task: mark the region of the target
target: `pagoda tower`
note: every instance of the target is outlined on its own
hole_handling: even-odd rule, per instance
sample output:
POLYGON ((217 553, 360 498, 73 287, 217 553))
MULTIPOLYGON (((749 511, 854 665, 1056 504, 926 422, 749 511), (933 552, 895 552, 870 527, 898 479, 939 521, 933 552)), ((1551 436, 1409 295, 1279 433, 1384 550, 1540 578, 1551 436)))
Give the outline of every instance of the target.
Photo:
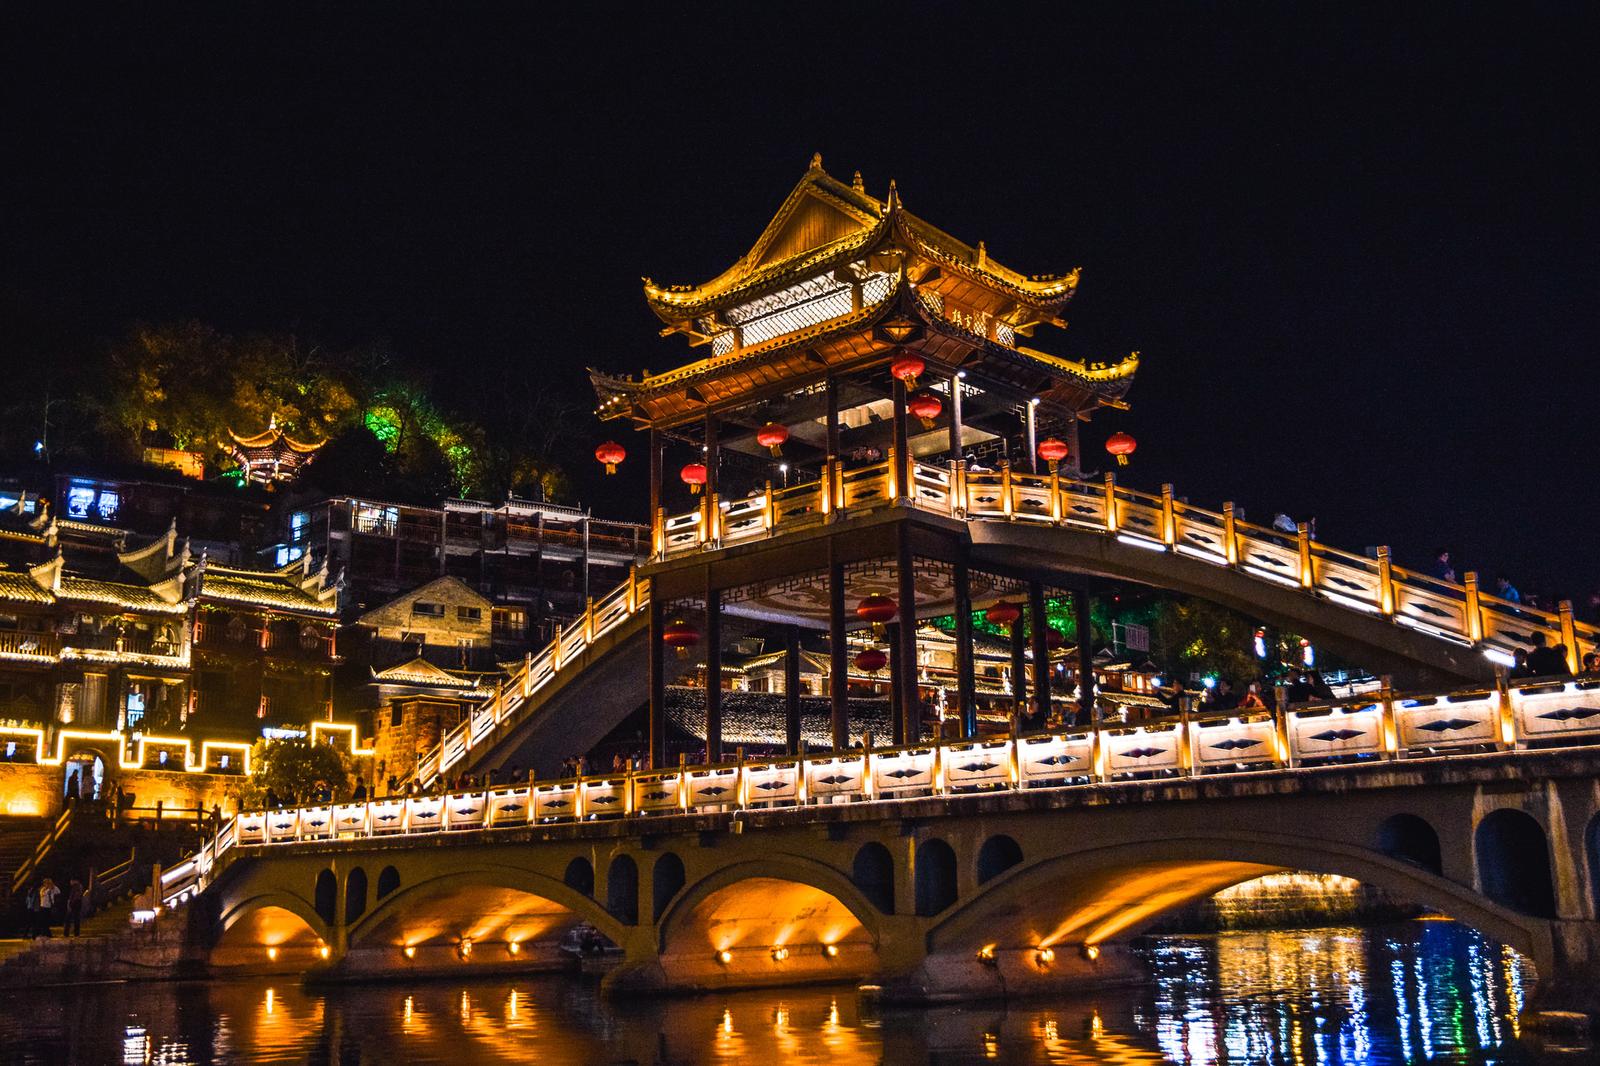
MULTIPOLYGON (((817 155, 749 251, 720 275, 699 285, 664 286, 645 278, 645 300, 664 325, 662 336, 683 336, 700 357, 666 372, 630 377, 590 369, 601 420, 629 423, 648 433, 655 589, 688 600, 691 586, 672 566, 684 534, 667 517, 668 493, 699 509, 693 545, 701 552, 722 548, 746 501, 765 491, 771 533, 781 493, 817 482, 815 519, 825 526, 841 518, 853 469, 886 466, 884 503, 909 502, 919 494, 916 471, 933 462, 952 471, 1009 469, 1037 476, 1049 461, 1051 477, 1082 476, 1078 426, 1104 407, 1122 409, 1139 364, 1138 354, 1093 364, 1049 352, 1046 334, 1066 329, 1064 310, 1076 291, 1080 272, 1026 276, 991 258, 984 243, 966 244, 908 211, 893 180, 881 200, 867 192, 859 174, 848 184, 828 175, 817 155)), ((896 544, 834 548, 792 562, 826 571, 823 617, 795 615, 794 625, 827 625, 834 649, 835 744, 846 740, 844 626, 852 622, 847 599, 866 589, 840 560, 851 554, 869 572, 873 550, 888 554, 903 625, 893 626, 891 672, 896 680, 896 739, 914 740, 919 729, 915 678, 915 613, 971 605, 966 571, 950 562, 960 551, 934 551, 946 573, 961 572, 927 596, 919 595, 911 533, 901 529, 896 544)), ((721 623, 729 588, 713 575, 721 564, 708 563, 692 598, 706 620, 707 753, 717 758, 721 623)), ((660 684, 652 682, 652 735, 659 733, 660 684)), ((658 666, 663 615, 652 627, 652 665, 658 666)), ((761 610, 741 591, 748 614, 774 621, 775 609, 761 610)), ((653 611, 682 613, 668 602, 653 611)), ((1049 689, 1035 688, 1048 708, 1049 689)))

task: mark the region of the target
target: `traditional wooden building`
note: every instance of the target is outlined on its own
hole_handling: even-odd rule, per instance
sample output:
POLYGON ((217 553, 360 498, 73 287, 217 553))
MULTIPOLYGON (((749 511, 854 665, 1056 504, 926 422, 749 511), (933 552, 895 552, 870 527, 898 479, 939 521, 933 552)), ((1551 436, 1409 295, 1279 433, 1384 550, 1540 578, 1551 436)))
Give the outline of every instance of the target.
MULTIPOLYGON (((1012 600, 1033 622, 1012 627, 1010 672, 1031 679, 1013 694, 1016 712, 1042 719, 1056 694, 1049 669, 1028 670, 1028 662, 1046 663, 1045 590, 1025 566, 972 566, 963 522, 937 521, 901 504, 936 499, 947 516, 960 517, 964 492, 1010 494, 1010 471, 1062 479, 1082 472, 1079 426, 1104 410, 1121 410, 1139 363, 1137 355, 1088 361, 1051 351, 1046 335, 1063 327, 1080 272, 1027 276, 992 258, 985 244, 962 242, 908 211, 893 181, 880 199, 858 177, 847 184, 828 175, 816 157, 751 249, 715 279, 689 287, 645 283, 645 298, 669 337, 683 337, 703 354, 671 370, 634 377, 592 370, 602 420, 628 423, 648 433, 654 561, 642 571, 651 579, 651 758, 665 758, 665 646, 704 646, 706 745, 713 759, 721 756, 721 659, 731 636, 758 627, 777 634, 798 670, 801 629, 826 631, 835 747, 849 743, 850 631, 871 627, 894 693, 893 740, 912 740, 924 733, 929 715, 918 682, 918 621, 954 613, 956 717, 967 734, 977 731, 979 710, 970 620, 971 608, 1012 600), (798 533, 810 527, 814 533, 765 547, 776 529, 798 533)), ((799 744, 799 678, 787 682, 792 747, 799 744)), ((1019 497, 1022 508, 1060 497, 1053 491, 1019 497)), ((1086 640, 1076 651, 1084 663, 1092 653, 1086 640)))
POLYGON ((212 564, 202 558, 191 579, 190 594, 195 602, 194 641, 195 714, 210 734, 257 733, 263 727, 302 727, 307 721, 332 720, 332 675, 336 661, 337 585, 330 583, 327 569, 312 570, 307 559, 276 570, 249 570, 212 564))
POLYGON ((325 441, 310 442, 293 439, 279 427, 274 416, 263 432, 243 438, 230 429, 230 452, 246 482, 270 486, 275 484, 293 482, 300 474, 305 466, 312 462, 325 441))

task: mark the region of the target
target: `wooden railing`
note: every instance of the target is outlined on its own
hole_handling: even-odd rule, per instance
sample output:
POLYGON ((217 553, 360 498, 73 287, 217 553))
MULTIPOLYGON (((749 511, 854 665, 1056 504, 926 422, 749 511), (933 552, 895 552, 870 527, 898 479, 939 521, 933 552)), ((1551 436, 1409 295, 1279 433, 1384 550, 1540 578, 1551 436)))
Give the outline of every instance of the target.
POLYGON ((286 846, 355 837, 397 837, 553 823, 769 808, 891 801, 930 796, 1087 787, 1127 779, 1174 778, 1268 771, 1315 774, 1349 764, 1600 744, 1600 679, 1590 677, 1412 696, 1383 692, 1374 697, 1328 704, 1211 716, 1182 715, 1138 725, 1113 725, 1029 734, 1019 732, 937 741, 901 748, 872 748, 869 736, 859 749, 542 781, 442 795, 409 796, 239 814, 221 826, 212 842, 162 875, 162 900, 171 905, 200 892, 233 844, 286 846))
POLYGON ((0 655, 44 658, 55 658, 60 654, 61 642, 59 636, 49 633, 10 631, 0 631, 0 655))
POLYGON ((36 847, 33 854, 23 861, 14 873, 11 882, 13 892, 20 892, 28 888, 28 883, 57 843, 70 827, 77 807, 69 804, 62 812, 54 824, 36 847))
POLYGON ((1149 551, 1175 553, 1272 583, 1293 588, 1346 608, 1387 618, 1396 624, 1478 650, 1500 665, 1510 665, 1513 650, 1531 644, 1535 632, 1566 648, 1570 669, 1576 671, 1584 654, 1600 646, 1600 628, 1574 620, 1570 601, 1562 601, 1554 613, 1515 604, 1481 592, 1476 575, 1468 572, 1463 583, 1444 581, 1393 565, 1385 546, 1372 557, 1341 551, 1312 539, 1305 525, 1291 535, 1238 520, 1230 503, 1219 513, 1176 501, 1170 484, 1157 496, 1119 486, 1110 472, 1097 482, 1018 472, 1003 465, 995 471, 968 470, 962 461, 942 465, 913 462, 905 491, 893 485, 894 460, 889 461, 850 470, 828 463, 819 481, 787 489, 773 489, 729 502, 710 494, 695 511, 657 518, 656 557, 663 559, 736 545, 800 528, 833 513, 862 511, 889 505, 907 505, 959 519, 1031 523, 1094 533, 1149 551))
POLYGON ((593 643, 635 615, 648 603, 649 581, 630 578, 600 600, 591 602, 581 617, 571 625, 557 630, 553 641, 538 653, 528 656, 485 704, 469 712, 469 717, 445 735, 441 743, 420 757, 415 778, 426 786, 459 764, 471 749, 493 736, 499 729, 515 726, 533 709, 535 697, 560 676, 580 668, 574 661, 593 643))

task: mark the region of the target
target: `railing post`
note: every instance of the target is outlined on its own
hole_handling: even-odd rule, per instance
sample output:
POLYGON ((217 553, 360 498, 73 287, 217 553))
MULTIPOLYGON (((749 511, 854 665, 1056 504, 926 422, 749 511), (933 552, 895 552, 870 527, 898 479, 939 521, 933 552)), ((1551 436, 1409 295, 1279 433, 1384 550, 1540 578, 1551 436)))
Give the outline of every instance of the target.
POLYGON ((1400 758, 1399 726, 1395 706, 1391 674, 1381 676, 1379 695, 1381 711, 1381 722, 1382 742, 1386 758, 1392 760, 1400 758))
POLYGON ((1504 667, 1497 665, 1495 673, 1495 684, 1498 697, 1499 727, 1499 748, 1503 750, 1514 750, 1517 746, 1517 729, 1514 707, 1510 689, 1508 673, 1504 667))
POLYGON ((554 628, 554 638, 551 647, 551 660, 553 672, 561 670, 562 648, 562 626, 558 623, 554 628))
POLYGON ((627 613, 631 615, 638 610, 638 578, 636 565, 630 565, 629 569, 626 598, 627 613))
MULTIPOLYGON (((1379 608, 1382 615, 1392 617, 1396 610, 1396 602, 1390 550, 1389 546, 1380 546, 1376 549, 1379 586, 1379 608)), ((1475 599, 1475 590, 1469 595, 1475 599)), ((1471 625, 1469 620, 1469 630, 1471 625)))
POLYGON ((1291 768, 1296 764, 1289 741, 1288 720, 1288 691, 1286 686, 1279 684, 1274 686, 1274 705, 1273 709, 1274 743, 1279 764, 1291 768))
POLYGON ((862 794, 865 799, 873 798, 872 763, 873 738, 870 731, 863 734, 862 794))
POLYGON ((524 653, 521 687, 521 700, 527 700, 531 693, 531 686, 532 682, 531 675, 532 651, 524 653))
POLYGON ((898 483, 899 459, 897 447, 891 445, 888 450, 888 462, 885 474, 886 484, 885 499, 892 504, 899 496, 902 488, 898 483))
POLYGON ((657 560, 664 559, 666 554, 665 523, 665 507, 657 508, 652 518, 652 554, 657 560))
POLYGON ((1468 640, 1475 645, 1483 640, 1484 632, 1478 574, 1472 570, 1464 574, 1466 627, 1468 640))
POLYGON ((586 608, 584 618, 584 638, 586 644, 592 643, 595 638, 595 625, 594 600, 591 596, 586 598, 586 608))
POLYGON ((1001 472, 1002 512, 1007 521, 1014 519, 1013 480, 1012 470, 1008 459, 1000 462, 1001 472))
POLYGON ((1311 546, 1308 523, 1298 523, 1296 535, 1299 559, 1300 583, 1303 588, 1310 589, 1314 588, 1315 578, 1311 553, 1311 546))
POLYGON ((721 524, 720 505, 720 492, 706 492, 706 499, 705 544, 714 548, 720 543, 721 524))
POLYGON ((1181 745, 1179 750, 1180 768, 1181 773, 1186 776, 1193 776, 1194 772, 1192 725, 1192 698, 1187 692, 1179 692, 1179 722, 1181 745))
POLYGON ((1561 639, 1565 647, 1568 670, 1573 674, 1577 674, 1582 666, 1576 634, 1572 601, 1564 599, 1558 602, 1558 615, 1561 639))
POLYGON ((1106 531, 1115 535, 1119 528, 1119 520, 1117 508, 1115 472, 1107 471, 1104 475, 1104 496, 1106 531))
POLYGON ((1063 519, 1064 511, 1059 472, 1053 468, 1049 474, 1050 510, 1052 524, 1059 525, 1063 519))
POLYGON ((1020 789, 1022 776, 1022 756, 1020 742, 1020 715, 1013 709, 1009 716, 1009 745, 1011 785, 1013 789, 1020 789))
POLYGON ((965 459, 961 459, 956 462, 957 482, 959 487, 958 498, 959 513, 964 516, 969 511, 968 471, 965 459))
POLYGON ((773 484, 770 479, 765 482, 765 490, 763 512, 763 519, 764 527, 769 533, 775 529, 777 518, 773 484))
POLYGON ((1176 543, 1176 523, 1173 485, 1165 482, 1161 487, 1161 528, 1160 535, 1163 543, 1173 547, 1176 543))
POLYGON ((1232 566, 1237 566, 1239 562, 1237 526, 1234 502, 1224 502, 1223 509, 1224 533, 1224 553, 1227 565, 1232 566))
POLYGON ((689 785, 687 765, 687 752, 680 752, 678 768, 678 786, 679 796, 678 801, 680 809, 686 810, 690 807, 691 791, 689 785))
POLYGON ((948 512, 951 517, 957 517, 961 509, 959 505, 959 460, 949 460, 948 465, 948 478, 947 507, 948 512))

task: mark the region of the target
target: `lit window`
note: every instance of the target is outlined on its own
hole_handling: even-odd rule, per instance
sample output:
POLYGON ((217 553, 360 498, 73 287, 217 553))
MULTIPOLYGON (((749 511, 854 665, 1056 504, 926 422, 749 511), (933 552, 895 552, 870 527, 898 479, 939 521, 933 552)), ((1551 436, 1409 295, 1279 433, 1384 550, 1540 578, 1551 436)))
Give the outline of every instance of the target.
POLYGON ((69 518, 82 519, 89 517, 92 508, 96 493, 94 488, 89 486, 73 486, 68 489, 66 509, 69 518))
POLYGON ((100 492, 97 510, 101 519, 108 522, 116 520, 120 504, 119 494, 109 490, 100 492))
POLYGON ((290 520, 290 540, 297 542, 303 539, 309 522, 309 513, 302 511, 291 513, 290 520))

